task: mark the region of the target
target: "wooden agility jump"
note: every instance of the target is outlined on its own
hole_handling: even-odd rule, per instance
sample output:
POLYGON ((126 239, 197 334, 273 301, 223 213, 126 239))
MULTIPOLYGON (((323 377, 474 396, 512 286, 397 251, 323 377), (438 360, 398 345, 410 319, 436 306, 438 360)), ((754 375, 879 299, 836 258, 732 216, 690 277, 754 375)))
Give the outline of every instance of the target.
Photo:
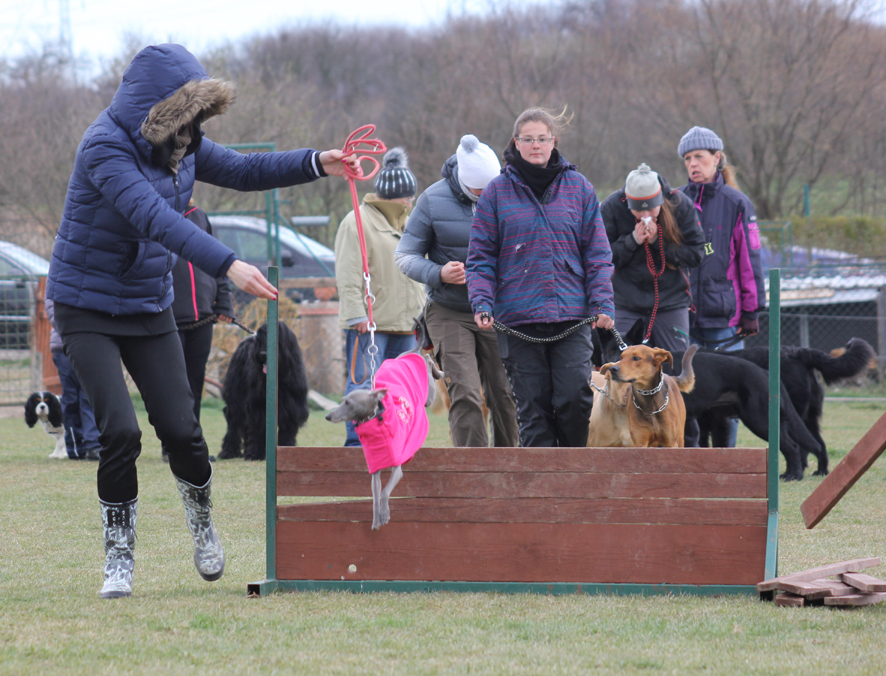
MULTIPOLYGON (((270 302, 268 313, 268 370, 266 580, 247 585, 250 596, 294 590, 524 592, 555 594, 592 593, 630 593, 757 594, 755 583, 777 576, 778 472, 778 434, 771 435, 770 449, 422 448, 407 465, 391 503, 391 521, 376 532, 371 530, 370 482, 361 448, 276 447, 276 303, 270 302), (315 498, 320 502, 293 501, 289 498, 315 498)), ((778 429, 778 409, 777 396, 770 408, 770 429, 778 429)), ((276 269, 271 268, 270 281, 276 283, 276 269)))

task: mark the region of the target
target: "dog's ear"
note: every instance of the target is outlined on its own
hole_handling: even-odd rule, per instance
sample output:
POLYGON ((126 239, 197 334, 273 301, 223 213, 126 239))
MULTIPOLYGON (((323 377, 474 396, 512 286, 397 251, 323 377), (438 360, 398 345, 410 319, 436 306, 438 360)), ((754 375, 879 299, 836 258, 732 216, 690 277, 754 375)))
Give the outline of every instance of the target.
POLYGON ((25 415, 25 420, 28 426, 32 428, 37 423, 38 419, 36 412, 36 408, 39 396, 36 392, 35 394, 30 395, 26 402, 24 407, 25 415))
POLYGON ((49 409, 48 419, 51 424, 56 427, 61 427, 63 424, 63 408, 60 399, 54 394, 48 391, 45 398, 49 409))
POLYGON ((370 394, 376 399, 376 401, 380 403, 384 398, 388 392, 388 388, 382 388, 380 389, 371 390, 370 394))
POLYGON ((666 362, 673 367, 673 358, 672 354, 668 351, 660 348, 653 348, 653 360, 656 366, 658 366, 666 362))
POLYGON ((605 377, 608 373, 610 369, 613 364, 611 363, 607 363, 602 365, 599 369, 599 373, 605 377))

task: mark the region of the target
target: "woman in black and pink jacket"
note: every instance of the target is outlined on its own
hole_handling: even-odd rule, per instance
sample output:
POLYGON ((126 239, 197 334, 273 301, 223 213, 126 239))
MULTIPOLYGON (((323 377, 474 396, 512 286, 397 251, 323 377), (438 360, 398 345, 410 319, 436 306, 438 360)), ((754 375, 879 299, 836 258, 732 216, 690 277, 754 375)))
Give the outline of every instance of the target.
MULTIPOLYGON (((727 164, 722 140, 710 129, 695 126, 683 136, 678 147, 678 153, 684 160, 690 181, 679 189, 691 198, 699 214, 705 238, 705 251, 701 263, 692 273, 692 292, 694 311, 690 319, 692 341, 704 347, 714 348, 736 336, 752 336, 759 331, 758 312, 765 307, 766 301, 760 253, 761 241, 754 209, 748 197, 738 190, 732 170, 727 164)), ((739 420, 733 418, 728 433, 727 447, 735 447, 739 420)), ((741 349, 744 344, 740 341, 726 349, 741 349)))
POLYGON ((761 242, 754 209, 748 197, 738 190, 731 168, 727 166, 722 141, 712 130, 694 126, 680 141, 678 152, 685 161, 690 182, 678 189, 691 198, 698 212, 705 237, 705 255, 692 276, 692 294, 695 311, 691 321, 692 332, 704 347, 706 341, 719 341, 734 335, 750 336, 759 332, 758 311, 766 306, 760 253, 761 242))

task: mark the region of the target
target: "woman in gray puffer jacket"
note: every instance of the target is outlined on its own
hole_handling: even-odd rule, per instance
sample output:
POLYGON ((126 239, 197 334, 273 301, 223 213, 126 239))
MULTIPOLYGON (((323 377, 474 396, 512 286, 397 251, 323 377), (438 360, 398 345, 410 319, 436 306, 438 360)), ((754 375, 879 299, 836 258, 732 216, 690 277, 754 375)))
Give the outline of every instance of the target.
POLYGON ((515 405, 505 371, 500 359, 495 332, 480 330, 476 324, 467 292, 464 264, 466 260, 475 205, 487 183, 500 173, 500 164, 493 151, 471 134, 462 138, 456 153, 443 164, 441 180, 429 187, 419 198, 395 253, 395 262, 405 275, 426 285, 428 296, 425 318, 437 358, 444 372, 450 401, 449 420, 453 444, 458 447, 480 447, 489 445, 486 420, 483 411, 484 398, 491 414, 494 446, 503 447, 518 446, 518 438, 515 405))

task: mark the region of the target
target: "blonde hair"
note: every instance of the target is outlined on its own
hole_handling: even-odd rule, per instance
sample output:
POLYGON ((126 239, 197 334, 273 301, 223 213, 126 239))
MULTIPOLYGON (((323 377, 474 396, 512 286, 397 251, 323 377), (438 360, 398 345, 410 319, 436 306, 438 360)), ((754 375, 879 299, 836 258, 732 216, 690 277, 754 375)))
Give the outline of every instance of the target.
POLYGON ((513 137, 517 139, 523 126, 532 122, 541 122, 547 126, 552 136, 558 139, 560 133, 571 121, 573 117, 572 113, 567 113, 568 108, 565 104, 562 110, 558 113, 549 109, 538 107, 526 109, 519 115, 514 125, 513 137))
POLYGON ((725 183, 739 191, 739 187, 736 178, 736 171, 732 166, 728 164, 728 159, 724 151, 720 150, 721 151, 708 151, 712 153, 715 152, 719 152, 721 156, 716 167, 723 177, 725 183))

